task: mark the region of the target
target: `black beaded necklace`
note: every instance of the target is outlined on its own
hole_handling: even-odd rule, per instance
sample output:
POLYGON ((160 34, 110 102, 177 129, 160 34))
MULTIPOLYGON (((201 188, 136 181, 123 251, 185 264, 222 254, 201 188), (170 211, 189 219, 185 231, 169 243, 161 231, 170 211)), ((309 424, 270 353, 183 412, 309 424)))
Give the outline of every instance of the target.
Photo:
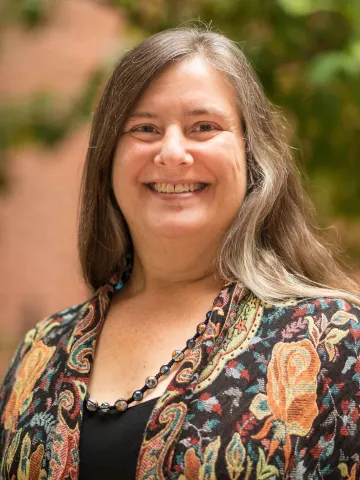
MULTIPOLYGON (((148 376, 145 380, 145 385, 140 389, 135 391, 129 399, 119 398, 114 405, 110 405, 107 401, 99 405, 97 401, 91 398, 88 391, 86 395, 85 403, 87 410, 93 412, 100 411, 104 413, 117 412, 121 413, 127 410, 129 405, 134 402, 142 400, 145 392, 156 387, 158 384, 158 380, 163 376, 169 374, 172 366, 176 363, 183 361, 187 350, 192 349, 195 345, 197 340, 205 331, 212 312, 208 310, 205 320, 198 324, 195 335, 191 338, 187 340, 186 345, 182 350, 175 350, 173 351, 171 360, 165 365, 161 366, 158 373, 154 376, 148 376)), ((121 280, 114 289, 119 290, 123 287, 124 281, 130 277, 129 272, 125 272, 121 280)))

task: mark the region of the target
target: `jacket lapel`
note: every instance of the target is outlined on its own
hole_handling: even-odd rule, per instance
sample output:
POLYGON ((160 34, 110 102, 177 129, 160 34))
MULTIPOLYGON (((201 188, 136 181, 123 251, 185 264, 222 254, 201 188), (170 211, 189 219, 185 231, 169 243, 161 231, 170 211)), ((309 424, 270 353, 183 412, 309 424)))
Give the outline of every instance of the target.
POLYGON ((97 339, 103 325, 113 297, 117 280, 116 275, 109 283, 99 289, 90 301, 85 304, 82 313, 78 318, 67 345, 66 363, 62 379, 57 385, 56 400, 53 405, 54 413, 57 422, 52 444, 48 478, 52 480, 78 479, 80 433, 84 402, 88 385, 90 371, 93 361, 97 339))
POLYGON ((183 365, 155 406, 146 428, 138 461, 137 474, 137 479, 149 478, 166 479, 169 473, 175 446, 188 410, 188 406, 194 396, 194 390, 205 367, 216 353, 219 346, 225 337, 237 314, 240 302, 247 292, 240 283, 231 283, 224 286, 215 300, 208 325, 200 343, 189 352, 183 365))

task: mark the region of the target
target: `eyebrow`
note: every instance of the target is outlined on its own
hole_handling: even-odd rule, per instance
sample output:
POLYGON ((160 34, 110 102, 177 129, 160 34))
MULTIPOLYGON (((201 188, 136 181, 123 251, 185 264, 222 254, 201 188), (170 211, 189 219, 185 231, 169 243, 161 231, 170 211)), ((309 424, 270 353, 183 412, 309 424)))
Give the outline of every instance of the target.
POLYGON ((202 115, 215 116, 221 117, 225 119, 229 118, 228 117, 224 112, 216 108, 211 107, 213 108, 196 108, 185 112, 185 116, 204 116, 202 115))
POLYGON ((135 110, 135 112, 130 115, 129 114, 128 120, 137 119, 148 118, 150 119, 154 118, 158 118, 158 115, 147 112, 138 111, 137 113, 135 110))
MULTIPOLYGON (((230 117, 222 111, 216 108, 211 108, 197 108, 189 110, 185 112, 185 116, 195 117, 198 116, 206 116, 204 115, 213 116, 217 116, 222 118, 227 121, 230 117)), ((134 111, 128 118, 128 120, 139 119, 151 119, 158 118, 158 115, 150 112, 142 111, 134 111)))

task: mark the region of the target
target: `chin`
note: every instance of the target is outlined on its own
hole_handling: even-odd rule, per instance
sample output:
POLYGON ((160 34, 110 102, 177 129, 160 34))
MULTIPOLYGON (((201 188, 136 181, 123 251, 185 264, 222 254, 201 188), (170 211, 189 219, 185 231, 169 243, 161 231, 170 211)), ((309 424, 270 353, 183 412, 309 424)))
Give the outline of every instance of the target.
POLYGON ((159 237, 165 239, 178 239, 182 237, 188 237, 193 235, 197 235, 204 231, 204 225, 202 228, 200 222, 183 223, 183 222, 160 222, 156 224, 149 225, 149 232, 151 231, 154 236, 159 237))

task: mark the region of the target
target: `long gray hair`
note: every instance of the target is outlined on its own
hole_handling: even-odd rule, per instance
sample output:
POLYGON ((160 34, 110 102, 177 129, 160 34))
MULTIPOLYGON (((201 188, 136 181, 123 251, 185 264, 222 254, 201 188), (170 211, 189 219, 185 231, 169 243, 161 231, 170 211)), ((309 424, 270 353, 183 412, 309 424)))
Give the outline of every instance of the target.
POLYGON ((124 218, 114 197, 111 180, 113 156, 124 124, 137 102, 152 80, 167 66, 183 59, 200 56, 227 78, 235 90, 246 141, 248 186, 244 202, 224 238, 214 262, 214 272, 226 281, 240 281, 267 303, 278 303, 292 297, 338 296, 360 304, 359 298, 350 292, 356 292, 356 286, 345 274, 315 229, 312 209, 301 185, 300 178, 284 134, 281 118, 266 98, 253 69, 237 45, 223 35, 195 27, 168 30, 150 37, 125 54, 113 71, 105 87, 94 115, 89 148, 84 169, 79 227, 79 249, 83 275, 88 285, 95 289, 107 282, 114 272, 125 269, 125 256, 132 248, 131 238, 124 218))

